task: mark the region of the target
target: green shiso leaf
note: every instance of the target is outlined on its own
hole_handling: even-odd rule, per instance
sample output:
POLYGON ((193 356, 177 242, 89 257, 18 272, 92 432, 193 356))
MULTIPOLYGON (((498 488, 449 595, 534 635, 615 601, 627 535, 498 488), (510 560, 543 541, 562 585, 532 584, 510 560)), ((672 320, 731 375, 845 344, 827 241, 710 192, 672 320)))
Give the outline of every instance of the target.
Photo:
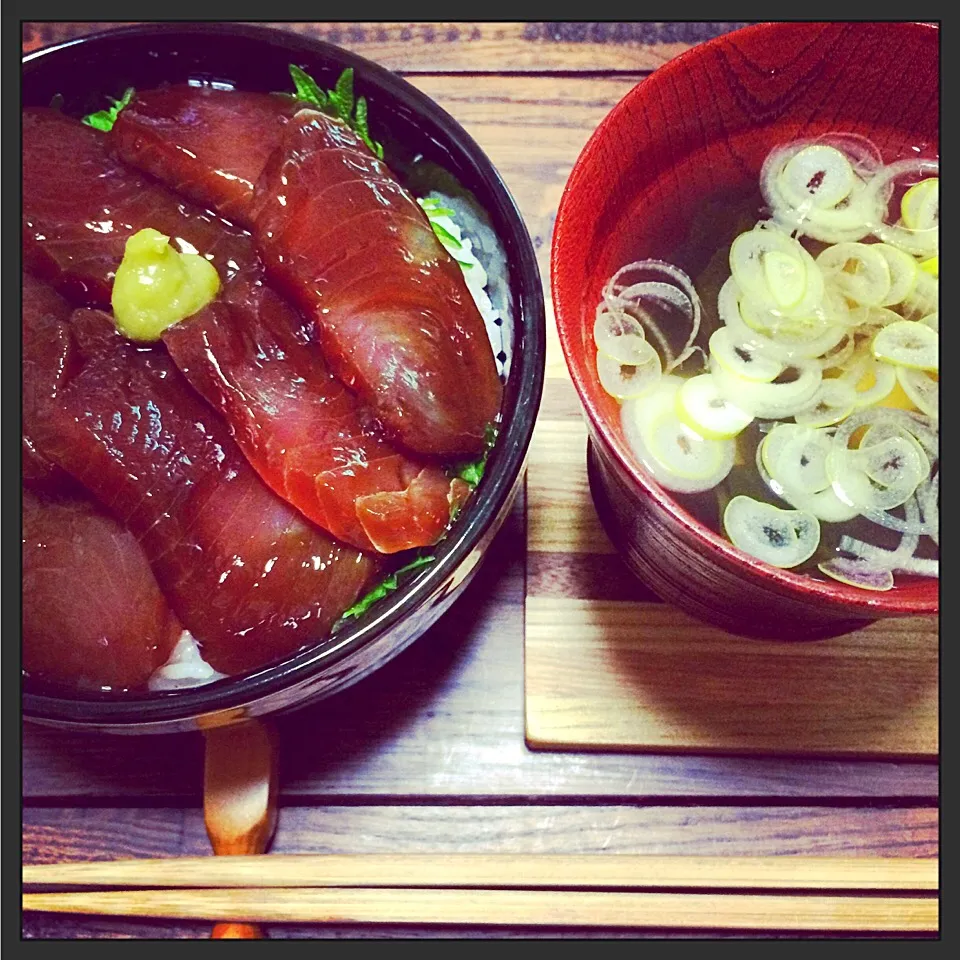
POLYGON ((425 200, 423 204, 429 216, 446 216, 450 217, 455 216, 456 211, 445 207, 430 205, 425 200))
POLYGON ((82 122, 96 129, 106 132, 111 130, 121 110, 131 101, 136 89, 132 87, 128 87, 119 101, 108 97, 113 105, 108 109, 95 112, 82 118, 82 122))
POLYGON ((353 85, 353 67, 346 67, 337 80, 334 90, 323 91, 312 77, 295 64, 290 64, 289 69, 295 90, 296 99, 310 104, 343 121, 354 130, 364 143, 378 159, 383 159, 384 152, 382 145, 370 137, 368 122, 368 107, 366 99, 362 96, 355 100, 353 85))
POLYGON ((477 461, 461 463, 452 468, 453 475, 465 481, 472 489, 476 488, 484 475, 486 464, 497 437, 497 429, 492 423, 488 423, 485 430, 485 451, 477 461))
MULTIPOLYGON (((409 563, 390 574, 341 615, 339 622, 362 615, 375 603, 397 590, 404 575, 435 561, 435 555, 420 555, 409 563)), ((472 489, 478 485, 483 476, 490 451, 496 442, 497 428, 491 423, 487 423, 485 430, 485 449, 481 458, 475 462, 459 464, 451 468, 449 474, 465 481, 472 489)), ((460 507, 451 508, 450 523, 454 521, 460 511, 460 507)))
POLYGON ((357 133, 367 142, 369 137, 368 122, 368 110, 366 98, 362 96, 357 99, 354 125, 357 133))
POLYGON ((400 577, 405 574, 434 562, 436 556, 429 555, 418 557, 409 563, 390 574, 357 602, 342 614, 341 619, 357 617, 363 614, 377 601, 398 589, 400 577))
POLYGON ((289 70, 295 89, 297 99, 314 105, 322 109, 327 107, 328 101, 327 95, 322 91, 313 79, 302 68, 290 63, 289 70))
POLYGON ((461 242, 451 233, 445 228, 431 219, 431 225, 435 234, 440 240, 445 240, 459 250, 462 246, 461 242))
POLYGON ((354 128, 365 144, 378 159, 383 159, 383 150, 382 145, 372 139, 369 134, 368 125, 368 111, 366 98, 361 96, 357 101, 355 115, 354 128))
POLYGON ((354 109, 353 78, 353 68, 346 68, 341 74, 335 86, 335 90, 331 93, 330 98, 340 118, 349 123, 354 109))

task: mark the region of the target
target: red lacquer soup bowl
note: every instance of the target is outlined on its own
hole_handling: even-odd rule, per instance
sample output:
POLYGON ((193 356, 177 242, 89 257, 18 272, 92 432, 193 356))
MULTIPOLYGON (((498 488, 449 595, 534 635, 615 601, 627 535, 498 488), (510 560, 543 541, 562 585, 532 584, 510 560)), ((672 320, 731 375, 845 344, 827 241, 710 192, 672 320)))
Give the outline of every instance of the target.
POLYGON ((887 163, 906 156, 936 157, 939 150, 939 29, 922 23, 857 23, 767 23, 743 28, 698 46, 674 59, 630 91, 600 124, 578 158, 561 199, 552 246, 552 293, 559 335, 566 361, 584 408, 590 436, 589 466, 595 503, 607 529, 631 569, 662 597, 702 620, 743 635, 790 639, 827 637, 884 616, 935 615, 938 611, 938 580, 898 576, 893 590, 874 592, 781 569, 751 558, 697 519, 639 465, 622 435, 617 402, 601 388, 596 374, 593 323, 603 284, 622 264, 651 257, 679 264, 694 278, 725 241, 729 247, 734 212, 753 206, 755 222, 762 203, 758 188, 762 163, 774 145, 842 130, 871 138, 887 163))

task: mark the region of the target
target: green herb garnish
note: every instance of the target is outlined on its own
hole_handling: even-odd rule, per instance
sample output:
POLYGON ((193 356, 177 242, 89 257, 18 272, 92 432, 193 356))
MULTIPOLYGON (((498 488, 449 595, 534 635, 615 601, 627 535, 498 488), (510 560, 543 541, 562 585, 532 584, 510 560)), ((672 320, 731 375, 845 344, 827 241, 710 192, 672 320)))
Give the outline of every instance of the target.
POLYGON ((456 211, 440 205, 440 201, 433 197, 421 198, 420 203, 428 215, 453 217, 456 211))
POLYGON ((455 216, 455 211, 441 206, 435 198, 427 197, 418 200, 428 219, 435 234, 447 251, 460 266, 465 269, 472 268, 474 264, 457 257, 455 251, 460 251, 464 249, 462 241, 434 219, 445 216, 450 217, 455 216))
POLYGON ((340 118, 350 124, 354 106, 353 79, 353 68, 345 68, 338 79, 334 90, 329 93, 328 97, 340 118))
POLYGON ((358 617, 364 613, 377 601, 398 589, 400 576, 404 574, 434 562, 436 557, 432 555, 418 557, 413 561, 393 572, 342 614, 341 619, 353 617, 358 617))
POLYGON ((130 103, 135 92, 134 87, 128 87, 119 101, 108 96, 113 106, 107 109, 92 113, 82 118, 82 122, 101 131, 110 132, 121 110, 130 103))
POLYGON ((453 475, 465 481, 472 489, 476 488, 484 475, 486 464, 497 437, 497 428, 491 423, 487 423, 485 431, 485 449, 480 459, 472 462, 455 465, 452 469, 453 475))
POLYGON ((310 76, 298 66, 291 64, 289 70, 296 92, 296 99, 310 103, 324 110, 327 106, 327 96, 310 76))
POLYGON ((353 67, 345 68, 338 79, 333 90, 323 91, 312 77, 295 64, 289 64, 289 70, 294 86, 296 99, 311 104, 326 113, 340 119, 353 129, 364 143, 378 159, 383 159, 384 152, 382 145, 370 137, 368 125, 368 108, 366 99, 361 96, 355 100, 353 88, 353 67))
MULTIPOLYGON (((437 558, 433 555, 422 555, 389 575, 341 615, 340 621, 361 616, 375 603, 398 589, 400 576, 431 563, 437 558)), ((485 430, 485 451, 478 461, 456 465, 449 470, 450 475, 458 477, 466 482, 473 489, 478 485, 484 474, 486 463, 497 436, 497 428, 491 423, 487 423, 485 430)), ((450 523, 455 520, 461 507, 451 509, 450 523)), ((441 539, 447 536, 445 532, 441 539)))
POLYGON ((435 234, 439 239, 447 241, 458 249, 462 249, 462 244, 456 237, 440 224, 431 219, 431 225, 435 234))

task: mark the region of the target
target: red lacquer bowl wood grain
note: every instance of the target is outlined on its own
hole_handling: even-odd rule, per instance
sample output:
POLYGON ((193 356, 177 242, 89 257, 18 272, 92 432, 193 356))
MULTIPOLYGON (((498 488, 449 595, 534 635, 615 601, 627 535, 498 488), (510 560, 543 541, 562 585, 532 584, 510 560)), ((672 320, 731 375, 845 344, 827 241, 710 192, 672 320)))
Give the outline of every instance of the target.
POLYGON ((595 373, 592 325, 603 282, 622 264, 646 257, 672 260, 694 275, 716 248, 717 223, 727 211, 742 209, 756 194, 761 164, 773 145, 837 130, 866 135, 878 146, 886 163, 904 156, 939 154, 939 29, 928 24, 866 23, 772 23, 747 27, 695 47, 664 66, 632 90, 601 123, 578 158, 561 199, 552 246, 552 293, 562 349, 585 411, 591 438, 592 482, 600 515, 631 568, 664 598, 702 619, 740 633, 772 637, 819 637, 881 616, 930 615, 938 613, 938 581, 900 577, 893 591, 876 593, 771 567, 744 554, 694 518, 636 464, 621 433, 617 403, 601 389, 595 373))

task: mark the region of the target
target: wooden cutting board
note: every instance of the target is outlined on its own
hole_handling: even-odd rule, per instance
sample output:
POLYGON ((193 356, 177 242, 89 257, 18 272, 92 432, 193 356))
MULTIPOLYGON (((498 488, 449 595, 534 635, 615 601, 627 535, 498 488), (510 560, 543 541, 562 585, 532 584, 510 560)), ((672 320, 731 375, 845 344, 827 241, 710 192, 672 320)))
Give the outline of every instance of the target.
POLYGON ((533 748, 932 758, 938 754, 938 623, 936 618, 887 619, 838 638, 805 643, 776 643, 743 638, 704 625, 660 600, 628 571, 601 528, 589 491, 586 462, 587 436, 579 402, 564 365, 555 333, 551 332, 543 403, 529 453, 527 477, 527 578, 525 608, 525 715, 527 743, 533 748))

